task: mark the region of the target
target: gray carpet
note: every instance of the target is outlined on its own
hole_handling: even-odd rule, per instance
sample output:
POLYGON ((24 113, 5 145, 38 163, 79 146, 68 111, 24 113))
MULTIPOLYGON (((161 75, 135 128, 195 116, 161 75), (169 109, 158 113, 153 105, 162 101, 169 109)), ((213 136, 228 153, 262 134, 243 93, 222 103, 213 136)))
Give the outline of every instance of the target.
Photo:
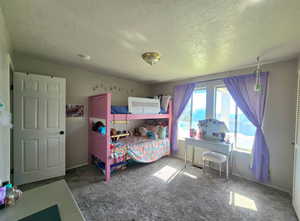
POLYGON ((115 173, 109 183, 103 183, 103 175, 99 175, 99 170, 93 166, 84 167, 70 171, 67 175, 66 179, 87 221, 100 220, 174 220, 236 221, 246 220, 265 221, 271 220, 292 221, 297 220, 291 204, 291 199, 288 194, 239 178, 233 177, 228 181, 220 177, 212 171, 203 175, 203 170, 193 167, 189 167, 182 171, 183 161, 172 158, 163 158, 157 162, 150 164, 133 166, 123 171, 115 173))

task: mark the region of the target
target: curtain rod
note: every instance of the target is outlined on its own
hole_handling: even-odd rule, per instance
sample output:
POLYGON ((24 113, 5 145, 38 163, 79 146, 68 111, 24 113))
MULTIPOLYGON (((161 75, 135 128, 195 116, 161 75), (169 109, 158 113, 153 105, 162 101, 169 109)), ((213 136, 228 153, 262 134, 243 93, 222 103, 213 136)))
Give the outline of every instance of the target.
MULTIPOLYGON (((220 80, 224 80, 225 78, 232 77, 244 76, 251 75, 255 75, 255 73, 249 73, 245 74, 238 74, 230 76, 223 77, 219 77, 212 79, 205 80, 195 81, 192 80, 186 83, 176 85, 175 87, 178 86, 190 83, 194 83, 198 84, 200 83, 204 83, 220 80)), ((268 73, 268 71, 264 71, 261 73, 268 73)))

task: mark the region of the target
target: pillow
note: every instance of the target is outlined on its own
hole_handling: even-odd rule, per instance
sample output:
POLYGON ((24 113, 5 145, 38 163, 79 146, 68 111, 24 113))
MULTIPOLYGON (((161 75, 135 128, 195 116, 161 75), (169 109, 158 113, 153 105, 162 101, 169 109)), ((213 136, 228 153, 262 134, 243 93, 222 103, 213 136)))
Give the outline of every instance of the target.
POLYGON ((159 126, 149 125, 147 127, 148 132, 149 131, 151 131, 155 133, 158 133, 159 126))
POLYGON ((147 133, 146 133, 148 138, 156 140, 157 138, 157 134, 152 131, 147 131, 147 133))
POLYGON ((167 135, 167 127, 159 126, 158 131, 158 137, 161 139, 165 139, 167 135))

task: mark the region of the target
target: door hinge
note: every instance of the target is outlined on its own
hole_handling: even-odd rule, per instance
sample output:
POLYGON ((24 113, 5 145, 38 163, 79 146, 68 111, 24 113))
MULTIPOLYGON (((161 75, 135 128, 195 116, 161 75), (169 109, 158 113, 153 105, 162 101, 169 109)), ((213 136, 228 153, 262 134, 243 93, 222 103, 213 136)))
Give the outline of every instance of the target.
POLYGON ((10 85, 10 90, 13 90, 14 89, 14 85, 12 85, 14 84, 10 85))
POLYGON ((14 173, 14 169, 11 169, 10 173, 13 175, 14 173))

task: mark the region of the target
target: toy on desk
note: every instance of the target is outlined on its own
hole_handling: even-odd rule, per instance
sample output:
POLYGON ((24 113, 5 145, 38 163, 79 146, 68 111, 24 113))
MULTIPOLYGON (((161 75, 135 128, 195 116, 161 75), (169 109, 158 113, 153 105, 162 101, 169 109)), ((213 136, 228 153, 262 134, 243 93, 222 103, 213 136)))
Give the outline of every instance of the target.
POLYGON ((197 132, 197 138, 199 139, 203 139, 204 137, 204 132, 202 128, 199 128, 197 132))
POLYGON ((199 130, 202 130, 203 138, 205 139, 214 140, 218 140, 223 142, 226 135, 226 132, 230 132, 229 131, 226 125, 223 121, 221 121, 214 119, 208 119, 204 120, 200 120, 198 124, 199 130))
POLYGON ((191 128, 190 131, 190 137, 193 137, 191 138, 196 137, 197 133, 197 130, 193 128, 191 128))

